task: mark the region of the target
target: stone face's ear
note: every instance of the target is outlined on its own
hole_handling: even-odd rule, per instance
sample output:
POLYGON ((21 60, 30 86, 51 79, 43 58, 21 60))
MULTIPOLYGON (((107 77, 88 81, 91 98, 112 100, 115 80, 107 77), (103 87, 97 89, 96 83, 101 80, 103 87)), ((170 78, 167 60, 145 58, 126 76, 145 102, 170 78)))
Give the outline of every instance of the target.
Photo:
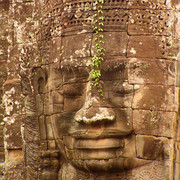
POLYGON ((47 80, 47 70, 45 68, 37 67, 35 68, 33 68, 32 71, 32 76, 31 74, 32 78, 31 77, 32 81, 32 86, 34 87, 32 87, 35 94, 41 94, 45 93, 45 87, 47 80))
POLYGON ((46 81, 47 77, 45 69, 44 69, 40 67, 36 67, 29 70, 29 73, 22 77, 22 87, 24 98, 25 114, 25 118, 23 126, 23 139, 24 137, 23 144, 24 148, 25 164, 25 177, 28 179, 39 179, 39 170, 41 166, 41 158, 40 160, 41 155, 42 147, 41 149, 42 143, 42 137, 46 137, 46 131, 42 131, 42 129, 45 129, 45 123, 41 123, 41 120, 44 116, 44 96, 46 84, 46 81))

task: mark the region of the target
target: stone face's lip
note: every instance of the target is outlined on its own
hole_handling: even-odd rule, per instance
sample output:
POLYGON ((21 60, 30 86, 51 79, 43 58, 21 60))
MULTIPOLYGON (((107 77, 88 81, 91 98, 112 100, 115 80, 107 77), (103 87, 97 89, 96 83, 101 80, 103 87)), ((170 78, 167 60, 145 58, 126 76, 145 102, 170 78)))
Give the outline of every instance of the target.
POLYGON ((114 129, 104 129, 104 131, 100 133, 98 132, 88 132, 88 130, 79 130, 70 132, 69 135, 75 138, 76 139, 95 139, 110 138, 115 138, 127 136, 131 134, 132 130, 123 131, 114 129))
POLYGON ((107 149, 116 148, 120 148, 124 147, 124 140, 119 138, 103 138, 101 139, 77 139, 75 142, 74 147, 77 149, 107 149))

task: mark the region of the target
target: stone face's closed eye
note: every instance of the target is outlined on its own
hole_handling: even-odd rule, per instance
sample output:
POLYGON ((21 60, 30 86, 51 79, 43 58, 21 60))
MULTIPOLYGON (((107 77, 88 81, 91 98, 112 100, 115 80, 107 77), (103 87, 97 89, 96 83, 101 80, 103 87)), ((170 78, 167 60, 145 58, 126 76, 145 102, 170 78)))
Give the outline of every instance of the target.
POLYGON ((81 96, 83 93, 85 85, 85 83, 73 83, 71 84, 67 84, 63 85, 63 94, 66 96, 81 96))

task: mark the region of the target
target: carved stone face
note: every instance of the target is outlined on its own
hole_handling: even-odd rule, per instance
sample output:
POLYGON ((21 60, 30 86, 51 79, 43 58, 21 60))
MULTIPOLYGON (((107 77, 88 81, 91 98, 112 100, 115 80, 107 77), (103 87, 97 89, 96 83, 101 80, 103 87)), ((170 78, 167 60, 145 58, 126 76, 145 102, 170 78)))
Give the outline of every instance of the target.
POLYGON ((60 68, 52 67, 49 80, 51 88, 52 111, 51 120, 55 137, 60 151, 67 161, 77 168, 93 172, 106 171, 120 171, 134 168, 155 161, 171 159, 172 141, 168 138, 173 138, 174 124, 176 118, 175 65, 175 61, 161 59, 157 59, 161 51, 158 50, 161 39, 147 36, 128 37, 127 32, 104 32, 104 37, 106 53, 105 60, 102 64, 101 69, 101 80, 103 87, 105 102, 103 102, 95 87, 90 84, 89 72, 90 70, 89 61, 94 50, 93 33, 85 33, 58 38, 53 43, 53 48, 58 49, 57 44, 62 44, 64 52, 61 58, 58 53, 54 55, 54 60, 60 60, 60 68))
POLYGON ((100 172, 100 176, 110 172, 125 172, 124 179, 154 179, 158 180, 167 179, 173 179, 170 176, 174 160, 175 145, 178 100, 177 96, 178 94, 176 82, 177 68, 177 62, 175 58, 177 55, 176 40, 173 39, 173 32, 170 31, 174 28, 173 21, 175 21, 174 15, 164 1, 138 1, 134 0, 130 1, 106 1, 103 12, 104 20, 104 42, 105 54, 104 61, 101 66, 101 79, 105 99, 104 103, 96 88, 91 85, 91 80, 89 73, 91 69, 90 65, 90 61, 95 52, 95 44, 94 40, 95 36, 92 30, 93 2, 89 1, 66 1, 60 6, 56 6, 50 13, 48 9, 47 18, 41 21, 44 25, 42 29, 42 39, 48 39, 43 44, 41 55, 50 60, 44 65, 50 64, 50 70, 48 76, 48 90, 45 99, 44 113, 46 118, 47 130, 47 139, 52 141, 55 137, 61 155, 60 158, 61 164, 70 163, 74 168, 89 172, 96 173, 100 172), (45 49, 51 48, 49 52, 45 49), (129 175, 125 174, 130 171, 129 175))

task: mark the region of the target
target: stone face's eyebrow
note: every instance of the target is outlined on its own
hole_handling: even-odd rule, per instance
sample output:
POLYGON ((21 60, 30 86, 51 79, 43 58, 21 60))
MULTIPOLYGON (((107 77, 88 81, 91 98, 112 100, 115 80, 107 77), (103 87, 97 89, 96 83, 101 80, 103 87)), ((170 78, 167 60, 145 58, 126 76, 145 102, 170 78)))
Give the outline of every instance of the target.
POLYGON ((64 58, 62 59, 60 64, 61 68, 66 67, 64 66, 75 67, 86 67, 90 66, 91 61, 91 57, 87 57, 83 58, 66 58, 68 59, 64 58))
MULTIPOLYGON (((74 60, 63 60, 60 65, 60 69, 63 73, 64 79, 66 79, 66 81, 73 79, 75 80, 76 79, 83 78, 83 77, 87 79, 88 75, 89 77, 89 72, 91 71, 91 67, 87 59, 83 59, 83 61, 82 58, 78 61, 77 59, 73 61, 74 60)), ((115 72, 124 70, 126 65, 126 61, 124 58, 120 57, 112 58, 111 56, 110 58, 106 58, 104 62, 102 62, 101 67, 100 67, 102 71, 102 75, 107 72, 115 72)))
POLYGON ((66 84, 67 83, 84 82, 88 80, 90 70, 90 66, 86 67, 88 66, 83 67, 81 66, 82 67, 66 66, 62 66, 61 69, 63 78, 63 82, 66 84))
POLYGON ((124 58, 122 58, 112 59, 112 61, 109 57, 109 59, 104 61, 101 65, 101 70, 106 71, 112 71, 121 70, 125 68, 126 62, 124 58))

